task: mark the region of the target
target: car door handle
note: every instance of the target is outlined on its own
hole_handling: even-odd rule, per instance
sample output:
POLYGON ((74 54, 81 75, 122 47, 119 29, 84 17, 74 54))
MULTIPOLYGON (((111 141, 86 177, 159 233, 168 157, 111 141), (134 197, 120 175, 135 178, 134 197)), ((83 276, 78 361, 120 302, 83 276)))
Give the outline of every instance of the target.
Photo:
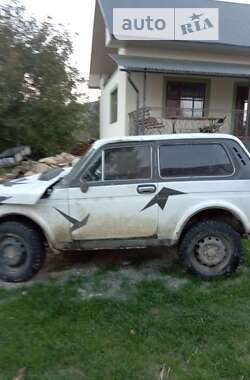
POLYGON ((156 187, 155 185, 141 185, 137 187, 137 192, 140 194, 142 194, 155 193, 157 188, 156 187))

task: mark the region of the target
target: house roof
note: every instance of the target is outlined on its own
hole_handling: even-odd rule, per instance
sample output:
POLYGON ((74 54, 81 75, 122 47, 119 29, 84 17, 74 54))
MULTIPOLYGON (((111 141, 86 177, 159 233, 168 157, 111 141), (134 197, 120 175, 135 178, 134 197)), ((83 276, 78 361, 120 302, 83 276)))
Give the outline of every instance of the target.
POLYGON ((231 63, 226 63, 208 62, 192 60, 184 60, 166 59, 146 57, 140 57, 121 55, 113 54, 111 56, 117 64, 121 70, 142 72, 143 71, 159 73, 178 74, 184 74, 217 76, 241 78, 246 77, 250 78, 250 64, 246 65, 231 63))
MULTIPOLYGON (((215 44, 235 45, 245 47, 250 47, 250 5, 245 4, 231 3, 215 0, 188 0, 188 8, 218 8, 220 16, 220 36, 219 41, 215 44)), ((111 35, 113 35, 113 9, 118 8, 187 8, 187 0, 154 0, 152 3, 152 0, 98 0, 102 14, 104 19, 105 25, 111 35)))
MULTIPOLYGON (((190 50, 199 52, 225 52, 228 56, 240 54, 249 56, 250 48, 250 5, 244 4, 231 3, 215 0, 182 0, 96 0, 95 20, 93 38, 89 85, 90 88, 100 88, 101 77, 107 78, 113 73, 116 68, 115 61, 110 58, 110 53, 115 52, 121 47, 123 48, 132 47, 135 51, 138 46, 142 46, 147 49, 154 45, 155 48, 164 49, 176 49, 186 51, 190 50), (116 40, 113 34, 113 8, 120 8, 187 8, 187 2, 189 8, 218 8, 220 17, 219 41, 122 41, 116 40)), ((226 66, 228 70, 228 76, 249 76, 249 67, 237 65, 223 65, 223 69, 226 66)), ((221 74, 221 66, 209 63, 210 69, 206 63, 196 64, 197 72, 207 73, 211 70, 218 75, 221 74)), ((182 72, 188 71, 190 67, 190 60, 182 68, 182 72)), ((151 64, 162 67, 162 61, 155 62, 148 63, 150 69, 151 64)), ((168 60, 168 67, 164 69, 171 73, 170 65, 176 62, 168 60)), ((181 72, 181 62, 178 67, 181 72)), ((141 66, 140 62, 133 61, 141 66)))

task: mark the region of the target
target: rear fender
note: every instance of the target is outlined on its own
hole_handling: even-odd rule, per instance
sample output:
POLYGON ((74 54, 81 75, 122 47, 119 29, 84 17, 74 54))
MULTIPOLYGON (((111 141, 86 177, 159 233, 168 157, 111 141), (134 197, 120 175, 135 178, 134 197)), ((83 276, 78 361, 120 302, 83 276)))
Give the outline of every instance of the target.
POLYGON ((180 237, 185 227, 192 217, 199 213, 203 211, 215 209, 219 209, 224 210, 234 215, 241 222, 244 227, 244 229, 247 233, 250 230, 249 221, 247 217, 242 211, 241 209, 240 209, 232 203, 230 202, 219 202, 221 201, 216 202, 212 201, 214 202, 204 202, 199 204, 194 207, 190 208, 185 212, 175 228, 174 235, 175 240, 179 240, 180 237))

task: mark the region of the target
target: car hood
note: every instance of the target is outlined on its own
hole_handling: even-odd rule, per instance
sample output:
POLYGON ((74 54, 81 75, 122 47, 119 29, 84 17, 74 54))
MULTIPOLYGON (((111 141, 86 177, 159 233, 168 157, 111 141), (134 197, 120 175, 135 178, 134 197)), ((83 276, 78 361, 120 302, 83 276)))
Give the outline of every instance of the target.
POLYGON ((0 186, 0 204, 19 204, 32 205, 37 203, 43 196, 47 190, 70 172, 72 168, 55 168, 57 169, 52 169, 45 173, 31 176, 27 177, 24 177, 2 183, 0 186))

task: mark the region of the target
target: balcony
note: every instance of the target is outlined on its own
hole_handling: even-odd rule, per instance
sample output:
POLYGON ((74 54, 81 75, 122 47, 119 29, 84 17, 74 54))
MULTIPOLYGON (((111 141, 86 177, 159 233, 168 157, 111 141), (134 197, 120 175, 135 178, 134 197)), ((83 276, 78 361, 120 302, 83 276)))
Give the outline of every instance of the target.
POLYGON ((187 133, 224 133, 233 134, 243 139, 250 140, 250 131, 247 127, 247 110, 227 109, 212 109, 206 110, 196 109, 181 109, 181 116, 179 111, 171 109, 168 113, 163 108, 157 107, 143 107, 129 114, 130 131, 130 135, 168 134, 187 133))

